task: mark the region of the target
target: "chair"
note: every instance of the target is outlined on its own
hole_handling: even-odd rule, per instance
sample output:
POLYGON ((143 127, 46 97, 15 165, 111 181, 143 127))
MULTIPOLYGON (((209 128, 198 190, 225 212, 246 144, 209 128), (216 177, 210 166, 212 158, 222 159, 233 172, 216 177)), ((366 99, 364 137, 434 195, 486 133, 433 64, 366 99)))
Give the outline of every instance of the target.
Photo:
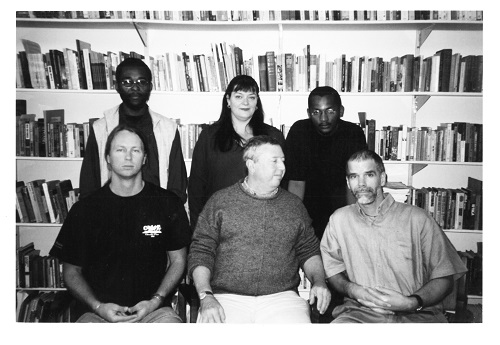
MULTIPOLYGON (((446 317, 450 323, 473 323, 473 313, 467 309, 468 299, 468 283, 467 276, 468 272, 467 272, 455 282, 453 290, 444 300, 443 303, 446 317)), ((468 254, 461 252, 457 252, 466 266, 469 259, 468 254)))
POLYGON ((178 314, 181 318, 184 323, 195 323, 197 319, 200 303, 198 295, 196 289, 193 284, 187 283, 181 283, 178 288, 178 314), (189 319, 187 312, 187 306, 189 306, 189 319))

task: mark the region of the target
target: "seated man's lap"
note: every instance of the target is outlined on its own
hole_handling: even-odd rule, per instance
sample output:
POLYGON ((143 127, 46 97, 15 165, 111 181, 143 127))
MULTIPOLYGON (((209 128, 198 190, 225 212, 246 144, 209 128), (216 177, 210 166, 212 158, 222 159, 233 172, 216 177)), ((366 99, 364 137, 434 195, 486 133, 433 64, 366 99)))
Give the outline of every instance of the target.
POLYGON ((408 313, 398 313, 390 315, 381 314, 361 305, 359 303, 346 299, 346 302, 342 305, 335 308, 333 314, 334 319, 331 323, 446 323, 447 321, 443 313, 438 310, 424 310, 420 312, 408 313))
POLYGON ((292 291, 286 291, 284 292, 261 296, 246 296, 231 294, 216 294, 216 297, 224 309, 227 323, 310 323, 309 307, 306 301, 292 291))
MULTIPOLYGON (((157 309, 144 317, 139 323, 182 323, 182 320, 175 312, 171 307, 163 307, 158 309, 157 309)), ((107 321, 96 314, 91 312, 87 312, 80 317, 76 322, 79 323, 107 323, 107 321)))

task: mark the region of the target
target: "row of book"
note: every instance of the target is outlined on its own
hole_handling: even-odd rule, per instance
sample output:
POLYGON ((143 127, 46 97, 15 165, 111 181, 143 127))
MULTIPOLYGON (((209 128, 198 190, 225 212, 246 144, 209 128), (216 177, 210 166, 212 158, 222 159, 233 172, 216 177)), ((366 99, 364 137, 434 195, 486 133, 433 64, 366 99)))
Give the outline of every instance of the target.
POLYGON ((234 44, 212 43, 209 54, 200 54, 168 52, 147 58, 135 52, 110 52, 104 53, 93 51, 90 43, 76 39, 76 49, 66 48, 62 51, 55 49, 42 53, 39 45, 34 41, 23 40, 25 50, 17 53, 16 84, 18 88, 62 89, 114 89, 116 85, 116 66, 127 57, 137 57, 146 62, 152 71, 153 79, 153 89, 160 91, 181 91, 212 92, 225 91, 228 84, 235 76, 244 74, 252 76, 259 84, 261 91, 282 92, 302 92, 309 91, 320 85, 331 86, 341 92, 481 92, 483 88, 483 55, 471 55, 463 56, 459 53, 453 53, 452 49, 443 49, 428 57, 410 54, 394 57, 387 61, 380 57, 358 56, 347 58, 345 54, 334 58, 324 54, 312 54, 310 44, 303 49, 303 54, 277 54, 273 51, 268 51, 263 54, 244 58, 242 49, 234 44))
POLYGON ((376 21, 399 20, 403 21, 414 20, 442 20, 465 21, 483 21, 483 11, 479 10, 460 11, 456 10, 242 10, 186 10, 184 11, 16 11, 16 18, 39 18, 62 19, 122 19, 188 21, 280 21, 284 20, 313 21, 376 21))
POLYGON ((434 129, 430 127, 409 127, 405 125, 395 126, 384 126, 380 129, 376 129, 376 120, 370 118, 363 127, 367 140, 368 148, 376 152, 385 160, 412 161, 470 162, 483 162, 483 124, 462 122, 442 123, 434 129))
POLYGON ((443 229, 455 229, 482 230, 483 206, 483 202, 482 181, 469 176, 467 187, 457 188, 459 189, 430 187, 418 188, 409 188, 409 193, 407 203, 425 209, 436 221, 443 229))
POLYGON ((17 322, 49 323, 62 322, 75 322, 72 318, 72 310, 74 307, 75 301, 67 291, 60 291, 38 292, 32 291, 28 292, 24 291, 19 291, 16 293, 17 303, 17 322))
POLYGON ((16 114, 16 155, 21 156, 44 157, 62 157, 77 158, 84 157, 86 144, 89 135, 90 125, 98 118, 90 118, 89 121, 82 123, 65 123, 64 114, 64 109, 43 110, 43 118, 36 118, 36 114, 16 114))
POLYGON ((180 124, 179 122, 178 126, 181 142, 181 147, 184 159, 192 159, 193 151, 196 143, 202 130, 208 126, 208 124, 180 124))
POLYGON ((40 256, 40 250, 35 248, 33 242, 29 242, 29 243, 17 249, 17 261, 16 263, 18 266, 16 271, 17 275, 17 287, 22 288, 64 288, 63 273, 62 269, 63 265, 57 258, 49 255, 45 256, 40 256))
POLYGON ((345 54, 333 59, 326 55, 316 54, 310 54, 308 45, 306 54, 297 57, 293 54, 285 54, 285 91, 306 91, 317 86, 324 85, 330 86, 341 92, 481 92, 483 88, 483 55, 470 55, 464 56, 459 53, 453 53, 452 49, 441 49, 431 56, 426 57, 419 55, 407 54, 400 57, 396 56, 386 61, 381 57, 355 56, 347 58, 345 54), (300 87, 306 82, 300 73, 302 63, 310 74, 304 73, 307 79, 307 87, 300 87), (299 74, 293 67, 299 63, 299 74), (296 79, 299 84, 298 88, 293 86, 296 79), (287 72, 291 77, 287 78, 287 72))
POLYGON ((16 221, 20 223, 53 223, 62 224, 66 218, 70 209, 79 199, 79 188, 73 188, 71 180, 54 180, 46 181, 44 178, 31 181, 16 181, 16 221))

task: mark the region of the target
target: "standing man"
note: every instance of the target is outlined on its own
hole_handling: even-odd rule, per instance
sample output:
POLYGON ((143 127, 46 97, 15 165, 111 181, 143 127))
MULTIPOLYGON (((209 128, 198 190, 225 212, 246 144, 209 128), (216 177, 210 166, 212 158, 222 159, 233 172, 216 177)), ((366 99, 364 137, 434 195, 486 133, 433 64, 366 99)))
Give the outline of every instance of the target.
POLYGON ((205 206, 199 217, 194 233, 188 261, 188 274, 192 276, 201 300, 199 322, 256 323, 310 323, 308 303, 298 295, 297 290, 300 280, 298 271, 300 265, 312 284, 309 301, 312 305, 316 300, 319 311, 323 314, 330 301, 330 293, 327 288, 319 250, 319 243, 313 232, 310 219, 300 199, 279 187, 285 171, 284 154, 276 138, 261 135, 249 139, 244 149, 243 156, 249 175, 231 186, 214 193, 205 206))
POLYGON ((167 118, 149 109, 148 102, 152 88, 152 75, 150 69, 142 60, 135 58, 127 58, 118 65, 116 71, 116 89, 122 100, 121 104, 104 112, 104 117, 94 122, 91 127, 82 165, 79 184, 81 196, 85 197, 105 184, 109 179, 109 173, 104 152, 107 138, 110 132, 119 124, 126 124, 137 128, 144 133, 149 147, 148 161, 143 169, 143 179, 161 187, 172 191, 181 197, 182 201, 186 202, 187 174, 185 164, 181 149, 180 137, 175 121, 167 118))
POLYGON ((288 190, 301 198, 310 216, 317 238, 321 239, 329 217, 335 210, 348 204, 348 193, 345 183, 345 165, 350 155, 358 150, 367 148, 365 136, 361 128, 355 124, 341 120, 344 112, 340 96, 336 90, 327 86, 315 88, 308 97, 308 119, 300 120, 294 123, 289 132, 286 139, 285 153, 287 169, 285 179, 288 183, 288 190))
POLYGON ((63 273, 65 285, 79 303, 77 309, 78 314, 86 312, 77 322, 182 322, 166 301, 175 290, 183 275, 186 267, 187 247, 190 241, 190 232, 187 215, 181 200, 176 194, 143 180, 141 170, 147 161, 148 147, 143 134, 134 127, 119 125, 112 130, 104 148, 105 162, 110 171, 110 181, 72 207, 50 252, 63 262, 63 273))
POLYGON ((466 268, 446 235, 432 217, 424 210, 414 206, 396 202, 389 193, 382 193, 387 177, 382 159, 374 152, 369 150, 362 150, 352 155, 347 162, 347 185, 358 202, 335 211, 331 217, 321 242, 321 251, 327 277, 331 286, 346 297, 343 305, 338 306, 333 310, 334 323, 395 322, 446 322, 441 302, 453 290, 454 280, 459 278, 466 272, 466 268))

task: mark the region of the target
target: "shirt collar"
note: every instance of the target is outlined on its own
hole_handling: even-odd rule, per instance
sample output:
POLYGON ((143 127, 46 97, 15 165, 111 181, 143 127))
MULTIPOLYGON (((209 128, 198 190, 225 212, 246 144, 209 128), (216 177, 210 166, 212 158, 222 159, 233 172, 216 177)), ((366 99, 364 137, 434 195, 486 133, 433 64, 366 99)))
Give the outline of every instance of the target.
POLYGON ((377 210, 377 216, 375 217, 370 217, 364 213, 364 212, 357 201, 356 204, 359 214, 364 217, 372 219, 378 218, 385 215, 395 201, 391 194, 389 193, 384 193, 384 199, 378 207, 377 210))

